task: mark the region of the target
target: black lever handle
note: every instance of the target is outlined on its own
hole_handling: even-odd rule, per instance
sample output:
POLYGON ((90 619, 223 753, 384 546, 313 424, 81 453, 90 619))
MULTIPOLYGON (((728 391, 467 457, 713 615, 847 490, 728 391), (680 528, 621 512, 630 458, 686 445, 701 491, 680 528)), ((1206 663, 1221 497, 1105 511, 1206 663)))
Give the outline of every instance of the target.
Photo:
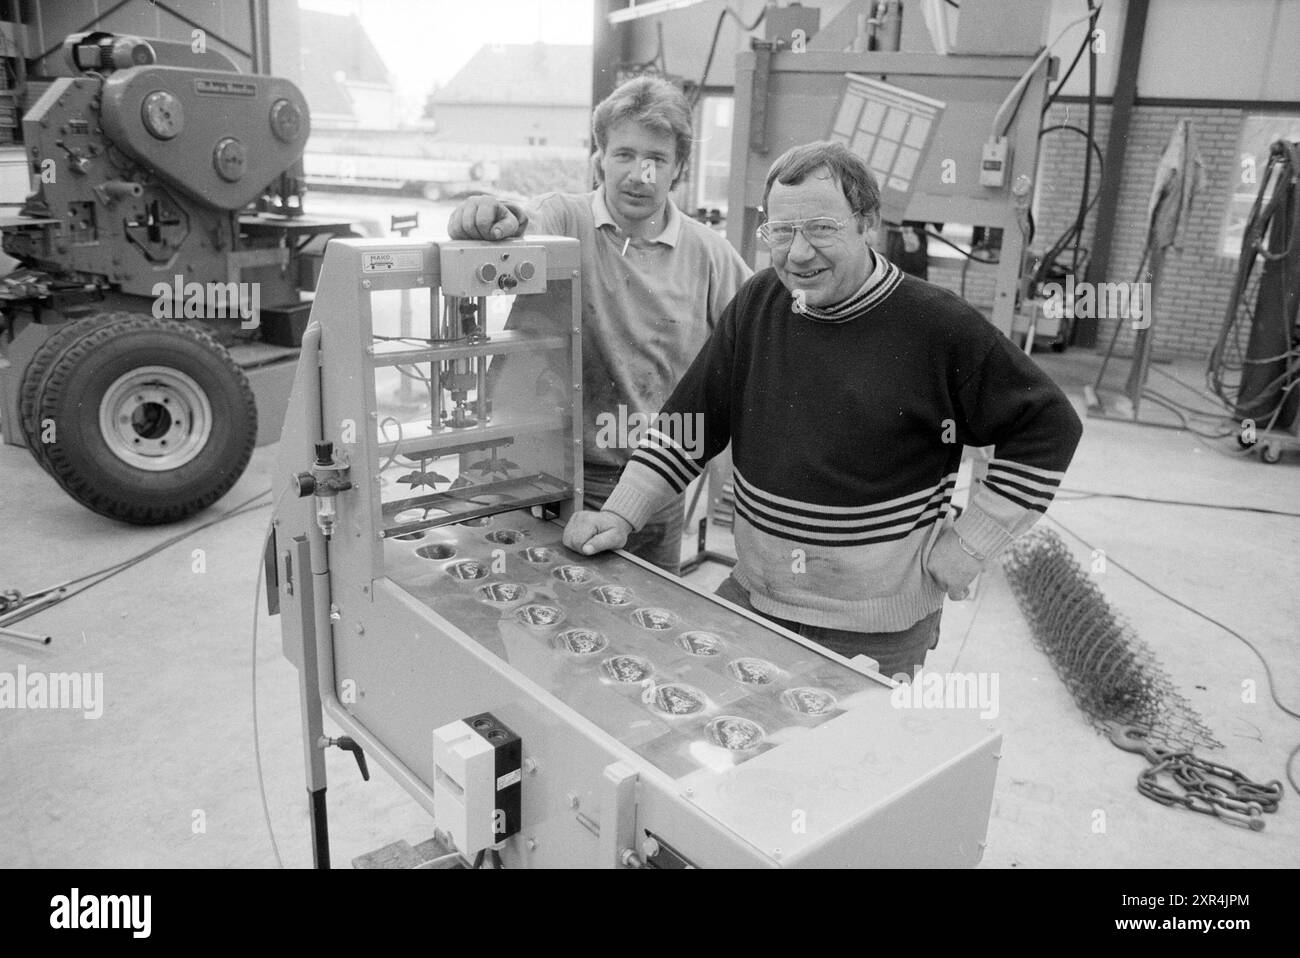
POLYGON ((370 776, 365 756, 361 746, 349 737, 343 736, 334 740, 333 744, 347 751, 352 752, 356 761, 364 781, 370 781, 370 776))

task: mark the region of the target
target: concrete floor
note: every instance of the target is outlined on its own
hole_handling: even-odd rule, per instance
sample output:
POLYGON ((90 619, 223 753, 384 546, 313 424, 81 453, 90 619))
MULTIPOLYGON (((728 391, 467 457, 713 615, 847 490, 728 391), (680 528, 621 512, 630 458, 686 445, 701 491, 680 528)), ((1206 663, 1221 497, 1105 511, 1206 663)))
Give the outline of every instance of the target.
MULTIPOLYGON (((252 641, 255 578, 269 512, 265 505, 197 533, 115 578, 18 626, 56 637, 44 648, 0 638, 0 671, 103 673, 104 715, 91 721, 74 711, 0 711, 0 867, 270 867, 276 865, 258 797, 252 710, 254 684, 269 809, 283 864, 300 868, 311 864, 295 672, 280 654, 279 621, 260 613, 256 649, 252 641)), ((1000 674, 999 728, 1005 736, 984 867, 1294 867, 1300 864, 1300 799, 1291 788, 1262 833, 1144 800, 1133 787, 1144 760, 1114 748, 1090 728, 1031 637, 1000 570, 993 570, 970 601, 948 604, 931 668, 1000 674)), ((1234 637, 1169 602, 1115 567, 1115 561, 1247 637, 1267 659, 1282 701, 1300 712, 1300 519, 1099 498, 1071 498, 1064 492, 1048 514, 1113 560, 1098 581, 1113 607, 1127 618, 1226 748, 1208 755, 1259 780, 1284 779, 1285 757, 1300 739, 1300 723, 1274 706, 1260 662, 1234 637), (1254 682, 1254 702, 1242 691, 1254 682)), ((1276 466, 1240 453, 1232 440, 1204 441, 1186 432, 1090 418, 1066 488, 1300 511, 1300 456, 1291 452, 1276 466)), ((113 564, 175 534, 180 527, 146 529, 119 525, 88 512, 64 495, 21 448, 0 447, 1 588, 36 589, 113 564)), ((332 837, 335 867, 397 839, 420 842, 432 833, 431 819, 381 772, 363 784, 348 753, 327 752, 332 837)), ((273 472, 274 446, 258 450, 245 476, 217 507, 187 524, 191 528, 285 480, 273 472)), ((1095 375, 1097 356, 1074 350, 1036 356, 1082 408, 1081 386, 1095 375)), ((1161 366, 1190 384, 1203 379, 1196 363, 1161 366)), ((694 576, 709 585, 726 575, 721 566, 707 565, 694 576)), ((1063 532, 1086 569, 1092 551, 1063 532)), ((711 547, 728 548, 726 531, 712 534, 711 547)))

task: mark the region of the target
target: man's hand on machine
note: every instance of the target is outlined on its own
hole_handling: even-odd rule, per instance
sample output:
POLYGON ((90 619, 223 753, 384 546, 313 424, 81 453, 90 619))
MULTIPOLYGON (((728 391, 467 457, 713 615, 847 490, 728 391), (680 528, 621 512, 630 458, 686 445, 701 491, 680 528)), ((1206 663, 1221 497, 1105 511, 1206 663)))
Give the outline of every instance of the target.
POLYGON ((563 545, 586 556, 602 551, 623 548, 633 530, 632 525, 626 520, 612 512, 579 511, 571 517, 564 530, 563 545))
POLYGON ((448 223, 448 236, 454 240, 500 240, 523 235, 528 223, 528 215, 520 205, 503 201, 491 196, 479 195, 467 199, 451 213, 448 223))

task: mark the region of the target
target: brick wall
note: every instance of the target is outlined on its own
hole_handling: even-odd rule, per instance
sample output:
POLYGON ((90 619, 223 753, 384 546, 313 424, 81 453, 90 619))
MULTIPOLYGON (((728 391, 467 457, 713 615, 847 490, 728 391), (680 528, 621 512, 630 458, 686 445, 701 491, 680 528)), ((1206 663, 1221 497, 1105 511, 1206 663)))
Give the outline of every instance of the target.
MULTIPOLYGON (((1205 185, 1194 204, 1181 251, 1167 251, 1162 282, 1155 301, 1155 356, 1207 358, 1221 324, 1236 264, 1234 259, 1219 255, 1218 250, 1228 199, 1238 173, 1237 147, 1243 111, 1232 107, 1136 106, 1132 116, 1106 282, 1134 282, 1145 245, 1147 210, 1158 162, 1179 118, 1190 120, 1205 167, 1205 185)), ((1035 248, 1046 249, 1076 217, 1083 175, 1085 138, 1066 130, 1044 135, 1040 157, 1040 186, 1037 200, 1035 248)), ((1104 351, 1119 321, 1121 328, 1116 353, 1130 356, 1133 333, 1130 322, 1105 318, 1098 323, 1097 350, 1104 351)), ((1086 127, 1085 104, 1057 102, 1049 111, 1043 127, 1064 123, 1086 127)), ((1094 135, 1104 155, 1109 134, 1111 107, 1098 105, 1094 135)), ((1082 244, 1091 247, 1095 226, 1095 206, 1087 221, 1082 244)), ((1094 154, 1093 181, 1097 183, 1097 162, 1094 154)))
MULTIPOLYGON (((996 285, 997 266, 970 262, 965 272, 964 298, 987 316, 991 316, 996 285)), ((964 258, 958 254, 956 258, 937 258, 931 255, 928 270, 928 281, 960 294, 962 287, 962 268, 964 258)), ((975 255, 988 258, 989 252, 982 251, 975 255)))

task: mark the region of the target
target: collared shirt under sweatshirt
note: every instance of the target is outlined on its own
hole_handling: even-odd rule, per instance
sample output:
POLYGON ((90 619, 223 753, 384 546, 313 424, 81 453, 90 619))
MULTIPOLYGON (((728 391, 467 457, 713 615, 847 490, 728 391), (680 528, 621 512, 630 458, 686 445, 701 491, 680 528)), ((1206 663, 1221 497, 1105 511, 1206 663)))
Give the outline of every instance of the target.
POLYGON ((950 292, 905 274, 877 255, 873 273, 858 294, 832 308, 801 313, 772 268, 754 275, 726 310, 714 334, 665 405, 662 430, 648 433, 604 507, 639 527, 660 502, 678 493, 730 441, 735 471, 737 565, 733 573, 760 612, 811 625, 865 632, 901 631, 942 606, 943 590, 925 567, 938 536, 958 534, 968 550, 990 559, 1035 522, 1053 498, 1081 435, 1081 421, 1059 387, 976 310, 950 292), (986 478, 972 488, 967 507, 955 521, 950 500, 964 445, 996 447, 986 478), (670 434, 683 416, 699 416, 703 431, 702 454, 693 456, 670 434))
POLYGON ((651 417, 658 412, 710 335, 728 303, 752 271, 721 234, 683 215, 668 199, 664 226, 659 235, 648 239, 630 238, 619 229, 606 205, 602 188, 587 194, 544 194, 531 205, 528 233, 576 237, 581 243, 582 288, 584 459, 589 463, 621 468, 632 454, 632 449, 605 441, 601 426, 611 420, 627 422, 629 416, 651 417))

